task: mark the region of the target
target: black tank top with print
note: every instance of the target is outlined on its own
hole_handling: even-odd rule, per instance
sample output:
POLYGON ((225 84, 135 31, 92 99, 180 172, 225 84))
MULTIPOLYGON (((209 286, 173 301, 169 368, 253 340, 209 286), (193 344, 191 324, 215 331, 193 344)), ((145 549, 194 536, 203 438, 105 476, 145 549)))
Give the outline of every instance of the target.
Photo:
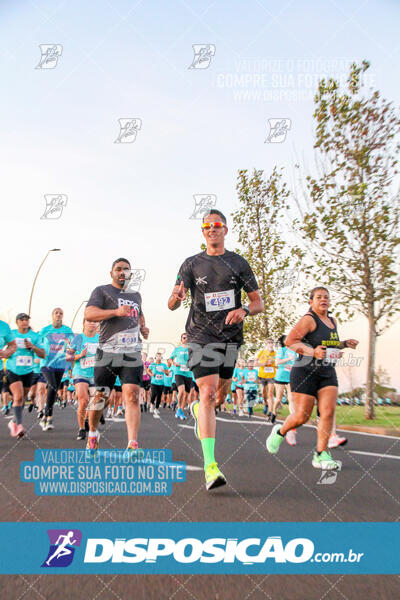
MULTIPOLYGON (((307 315, 313 318, 317 326, 315 330, 307 333, 302 340, 303 343, 314 348, 321 345, 327 348, 326 357, 324 360, 312 358, 307 366, 317 367, 326 369, 334 368, 338 359, 338 353, 340 350, 340 342, 336 325, 332 317, 327 316, 332 321, 333 328, 328 327, 318 316, 311 308, 307 315)), ((306 357, 299 356, 298 361, 304 364, 304 360, 306 357)))

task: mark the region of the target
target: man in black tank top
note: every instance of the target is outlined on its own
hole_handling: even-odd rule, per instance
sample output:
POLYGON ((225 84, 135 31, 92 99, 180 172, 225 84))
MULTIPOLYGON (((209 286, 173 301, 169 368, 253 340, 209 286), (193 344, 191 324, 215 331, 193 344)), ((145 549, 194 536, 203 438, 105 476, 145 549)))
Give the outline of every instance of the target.
POLYGON ((202 229, 208 249, 185 260, 181 266, 168 305, 170 311, 178 308, 190 289, 191 305, 186 325, 189 350, 189 359, 188 366, 192 370, 200 391, 200 401, 196 401, 191 404, 191 410, 195 423, 195 435, 201 441, 204 458, 204 466, 207 491, 226 484, 226 479, 219 469, 214 456, 216 422, 215 417, 215 400, 224 400, 229 390, 239 347, 243 342, 243 322, 245 318, 261 312, 264 308, 257 282, 250 266, 245 259, 238 254, 224 249, 224 239, 228 230, 224 216, 219 210, 211 210, 203 219, 202 229), (249 304, 242 307, 241 296, 242 289, 247 293, 249 304))
POLYGON ((328 289, 319 286, 311 291, 309 300, 310 306, 309 312, 300 319, 286 338, 285 345, 300 354, 291 371, 290 383, 295 409, 295 413, 289 415, 282 426, 276 424, 266 442, 268 451, 273 454, 277 452, 287 432, 300 426, 309 420, 316 400, 318 405, 320 417, 318 425, 317 447, 313 456, 312 465, 316 468, 327 470, 337 469, 339 465, 332 457, 328 449, 328 441, 331 433, 338 394, 338 382, 335 369, 336 362, 342 355, 341 350, 345 348, 355 349, 358 344, 357 340, 351 339, 341 342, 338 335, 336 321, 328 313, 330 302, 328 289))

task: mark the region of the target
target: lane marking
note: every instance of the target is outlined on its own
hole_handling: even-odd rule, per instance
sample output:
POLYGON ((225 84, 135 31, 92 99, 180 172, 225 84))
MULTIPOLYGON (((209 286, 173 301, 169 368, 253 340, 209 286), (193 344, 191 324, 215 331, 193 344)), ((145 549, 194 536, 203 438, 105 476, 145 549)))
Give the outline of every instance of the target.
POLYGON ((376 457, 387 458, 397 459, 400 460, 400 456, 396 455, 384 454, 370 452, 362 451, 348 451, 351 453, 359 454, 363 455, 367 455, 376 457))

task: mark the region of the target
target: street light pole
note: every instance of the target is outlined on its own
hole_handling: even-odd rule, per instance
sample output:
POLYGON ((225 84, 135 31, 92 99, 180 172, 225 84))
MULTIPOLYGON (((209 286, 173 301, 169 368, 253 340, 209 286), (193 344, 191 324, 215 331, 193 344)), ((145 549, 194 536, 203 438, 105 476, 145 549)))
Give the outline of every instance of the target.
POLYGON ((75 313, 75 314, 72 321, 71 328, 73 330, 74 323, 77 316, 83 304, 87 303, 89 301, 85 300, 83 301, 82 301, 77 310, 75 313))
POLYGON ((31 311, 32 299, 35 286, 39 273, 50 252, 60 251, 60 249, 49 249, 47 253, 40 265, 36 273, 33 283, 31 291, 29 303, 28 313, 29 317, 31 315, 31 311))

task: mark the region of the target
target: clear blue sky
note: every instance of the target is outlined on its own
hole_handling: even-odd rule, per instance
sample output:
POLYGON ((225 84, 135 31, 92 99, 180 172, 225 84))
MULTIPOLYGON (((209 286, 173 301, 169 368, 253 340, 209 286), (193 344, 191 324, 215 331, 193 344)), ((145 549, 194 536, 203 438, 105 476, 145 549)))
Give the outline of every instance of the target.
MULTIPOLYGON (((399 3, 390 1, 350 2, 337 1, 241 2, 140 1, 54 2, 36 0, 32 2, 2 2, 0 9, 0 72, 3 90, 0 99, 2 195, 1 265, 4 285, 0 305, 0 316, 13 321, 17 312, 27 309, 31 284, 36 268, 49 248, 60 247, 62 252, 50 256, 38 281, 32 312, 32 324, 36 329, 49 322, 50 309, 59 304, 65 309, 65 322, 70 323, 76 309, 96 285, 107 282, 110 263, 117 256, 128 256, 136 266, 147 270, 142 292, 153 342, 175 342, 185 323, 185 311, 170 313, 165 305, 181 260, 198 251, 201 240, 199 222, 189 219, 194 207, 193 194, 210 193, 217 195, 217 206, 228 214, 236 207, 235 181, 237 169, 257 167, 269 172, 275 164, 286 167, 288 180, 292 179, 296 158, 312 163, 312 96, 317 78, 323 74, 344 78, 351 60, 371 60, 370 81, 398 105, 400 89, 397 73, 400 45, 398 33, 399 3), (69 201, 59 220, 40 220, 44 207, 44 194, 66 194, 69 201), (114 144, 119 131, 118 118, 140 118, 143 124, 133 144, 114 144), (266 144, 269 118, 290 118, 291 128, 283 144, 266 144), (34 69, 40 58, 39 44, 60 44, 64 47, 55 69, 34 69), (208 69, 189 69, 193 56, 192 44, 214 44, 217 49, 208 69)), ((392 351, 400 333, 398 325, 379 342, 377 362, 388 367, 395 383, 400 386, 392 351)), ((361 320, 356 326, 365 353, 366 323, 361 320)))

